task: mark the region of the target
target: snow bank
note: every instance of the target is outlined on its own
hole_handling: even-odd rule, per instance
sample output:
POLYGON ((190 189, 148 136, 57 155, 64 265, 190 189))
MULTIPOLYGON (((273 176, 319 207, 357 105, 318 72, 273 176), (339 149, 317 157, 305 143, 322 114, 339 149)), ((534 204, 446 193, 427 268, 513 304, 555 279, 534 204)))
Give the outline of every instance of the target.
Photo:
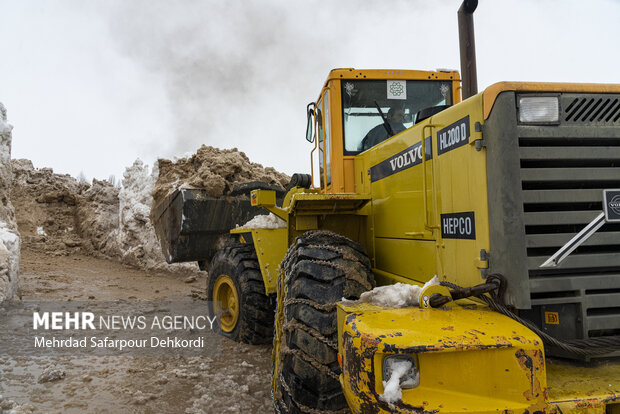
POLYGON ((0 302, 10 299, 15 295, 18 286, 19 272, 20 246, 20 239, 15 218, 14 208, 10 201, 11 185, 13 177, 11 162, 12 127, 7 121, 7 116, 5 107, 0 102, 0 220, 0 302))
POLYGON ((273 229, 286 228, 286 222, 272 213, 267 214, 269 215, 260 215, 256 216, 242 226, 237 226, 237 228, 244 229, 252 229, 256 228, 267 229, 273 229))
POLYGON ((362 293, 360 297, 359 302, 369 303, 375 305, 396 308, 415 306, 419 306, 419 296, 423 288, 432 285, 440 284, 436 275, 422 287, 415 285, 399 283, 391 285, 377 287, 370 291, 362 293))

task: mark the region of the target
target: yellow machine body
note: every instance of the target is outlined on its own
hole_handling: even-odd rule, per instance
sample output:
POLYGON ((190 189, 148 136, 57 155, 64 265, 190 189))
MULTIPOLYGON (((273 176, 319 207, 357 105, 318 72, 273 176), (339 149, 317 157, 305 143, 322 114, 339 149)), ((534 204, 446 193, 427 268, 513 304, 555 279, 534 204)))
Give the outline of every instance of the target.
POLYGON ((276 292, 277 279, 280 269, 280 264, 287 250, 295 238, 308 230, 329 229, 355 240, 365 240, 367 218, 362 208, 370 199, 368 195, 350 194, 320 194, 317 190, 301 189, 296 188, 288 192, 281 206, 277 206, 275 202, 275 192, 271 190, 254 190, 251 194, 251 204, 257 207, 263 207, 283 220, 283 228, 274 229, 266 228, 236 228, 229 232, 238 236, 240 241, 244 243, 250 243, 254 244, 267 296, 276 292))
POLYGON ((417 308, 389 309, 367 304, 338 304, 339 349, 342 360, 341 382, 348 404, 354 413, 393 413, 430 412, 449 413, 540 412, 557 413, 590 412, 609 413, 620 406, 616 405, 619 387, 618 378, 618 366, 605 361, 589 368, 563 363, 546 363, 542 341, 530 330, 517 322, 483 306, 454 302, 440 309, 425 309, 417 308), (396 354, 415 356, 420 380, 419 387, 402 390, 402 399, 391 405, 379 398, 384 391, 382 368, 384 357, 396 354))
POLYGON ((253 228, 255 229, 236 229, 231 231, 231 234, 239 234, 239 240, 243 243, 253 243, 263 278, 263 282, 265 287, 265 294, 268 295, 276 293, 276 285, 279 272, 279 265, 288 248, 287 237, 287 228, 277 229, 253 228))
MULTIPOLYGON (((460 79, 457 72, 337 69, 331 72, 317 100, 315 110, 313 163, 319 162, 319 189, 291 189, 281 206, 275 206, 275 196, 260 189, 253 193, 252 204, 263 207, 286 221, 285 230, 236 230, 232 233, 252 233, 268 294, 278 290, 278 301, 282 302, 283 282, 274 280, 275 270, 296 237, 308 230, 330 230, 360 242, 368 253, 378 286, 401 282, 421 285, 436 275, 441 280, 468 287, 483 283, 490 268, 489 254, 493 255, 487 148, 483 131, 497 101, 514 103, 514 94, 620 93, 620 85, 595 85, 500 83, 460 103, 460 79), (347 155, 344 137, 342 95, 346 82, 395 79, 449 82, 452 105, 369 149, 347 155)), ((559 363, 546 357, 541 339, 527 327, 480 304, 469 301, 450 304, 440 309, 389 309, 363 304, 339 304, 338 311, 339 353, 342 360, 341 382, 348 404, 354 413, 394 412, 523 412, 579 412, 620 413, 620 363, 613 359, 586 365, 576 362, 559 363), (410 354, 417 360, 421 382, 417 388, 403 390, 403 399, 393 407, 381 400, 383 358, 393 354, 410 354)), ((522 284, 509 282, 508 301, 526 308, 531 305, 529 292, 520 292, 522 284)), ((276 344, 280 341, 282 321, 276 320, 276 344)))

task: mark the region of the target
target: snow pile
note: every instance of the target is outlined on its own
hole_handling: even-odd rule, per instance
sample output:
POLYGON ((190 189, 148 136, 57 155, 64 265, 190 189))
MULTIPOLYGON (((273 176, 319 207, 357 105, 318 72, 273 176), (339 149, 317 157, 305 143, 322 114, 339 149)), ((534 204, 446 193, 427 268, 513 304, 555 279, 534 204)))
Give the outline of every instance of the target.
POLYGON ((209 196, 218 197, 230 191, 234 184, 255 181, 260 181, 285 187, 291 178, 270 167, 265 168, 260 164, 252 163, 246 155, 235 148, 222 150, 217 148, 203 145, 193 155, 173 161, 162 159, 158 160, 159 175, 153 193, 156 204, 177 188, 181 187, 186 188, 204 189, 209 196))
POLYGON ((152 192, 158 176, 158 170, 156 165, 152 170, 138 158, 132 166, 126 168, 122 181, 123 187, 119 194, 119 226, 112 236, 116 250, 122 262, 145 269, 170 269, 190 271, 199 271, 195 263, 175 264, 170 265, 166 263, 149 216, 153 202, 152 192))
POLYGON ((140 267, 152 268, 159 262, 164 261, 155 236, 154 230, 150 222, 149 215, 152 202, 151 194, 157 174, 156 170, 152 171, 140 160, 136 160, 132 166, 126 168, 122 181, 123 187, 119 194, 119 227, 113 236, 122 261, 140 267))
POLYGON ((393 308, 399 308, 415 306, 419 306, 419 297, 422 290, 429 285, 436 285, 440 283, 436 275, 422 287, 415 285, 398 283, 391 285, 377 287, 370 291, 362 293, 360 297, 359 302, 369 303, 375 305, 393 308))
POLYGON ((11 136, 12 126, 7 123, 6 109, 0 102, 0 220, 0 302, 12 298, 17 291, 19 274, 20 244, 20 239, 15 218, 15 211, 10 199, 12 177, 11 154, 12 134, 11 136))
POLYGON ((260 215, 256 216, 242 226, 237 226, 237 228, 242 229, 252 229, 256 228, 265 229, 273 229, 286 228, 286 221, 278 217, 272 213, 267 214, 269 215, 260 215))
POLYGON ((384 393, 378 396, 380 399, 391 405, 402 399, 401 379, 412 369, 412 362, 407 360, 399 360, 397 359, 392 361, 391 368, 391 375, 388 381, 383 381, 384 393))

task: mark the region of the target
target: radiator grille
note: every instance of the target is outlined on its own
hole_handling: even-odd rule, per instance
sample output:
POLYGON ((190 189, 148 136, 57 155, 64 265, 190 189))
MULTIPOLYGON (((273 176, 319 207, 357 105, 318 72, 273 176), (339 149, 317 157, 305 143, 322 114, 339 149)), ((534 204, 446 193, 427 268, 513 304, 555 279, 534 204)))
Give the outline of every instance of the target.
POLYGON ((554 253, 602 211, 602 189, 620 188, 620 95, 565 95, 561 97, 562 118, 561 125, 552 129, 519 127, 520 168, 530 294, 533 309, 528 316, 550 333, 563 338, 584 338, 602 336, 620 335, 620 224, 606 224, 593 236, 573 253, 557 269, 540 269, 539 265, 554 253), (566 316, 574 327, 545 322, 545 317, 553 314, 566 316), (594 124, 613 127, 582 128, 594 124))
POLYGON ((620 98, 616 96, 604 95, 585 96, 568 98, 563 99, 562 106, 563 121, 571 123, 588 123, 611 124, 620 123, 620 98))

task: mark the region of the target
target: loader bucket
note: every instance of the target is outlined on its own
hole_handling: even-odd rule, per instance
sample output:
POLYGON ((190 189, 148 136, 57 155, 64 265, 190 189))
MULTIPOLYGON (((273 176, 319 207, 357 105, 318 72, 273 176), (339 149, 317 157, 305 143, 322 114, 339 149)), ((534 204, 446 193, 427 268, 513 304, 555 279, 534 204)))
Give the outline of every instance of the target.
POLYGON ((207 195, 204 189, 186 189, 180 188, 175 190, 160 202, 152 208, 151 220, 160 243, 165 260, 169 263, 195 261, 208 263, 214 254, 222 245, 229 235, 229 231, 238 225, 242 225, 258 214, 267 214, 264 209, 251 206, 249 198, 245 194, 215 198, 207 195))

